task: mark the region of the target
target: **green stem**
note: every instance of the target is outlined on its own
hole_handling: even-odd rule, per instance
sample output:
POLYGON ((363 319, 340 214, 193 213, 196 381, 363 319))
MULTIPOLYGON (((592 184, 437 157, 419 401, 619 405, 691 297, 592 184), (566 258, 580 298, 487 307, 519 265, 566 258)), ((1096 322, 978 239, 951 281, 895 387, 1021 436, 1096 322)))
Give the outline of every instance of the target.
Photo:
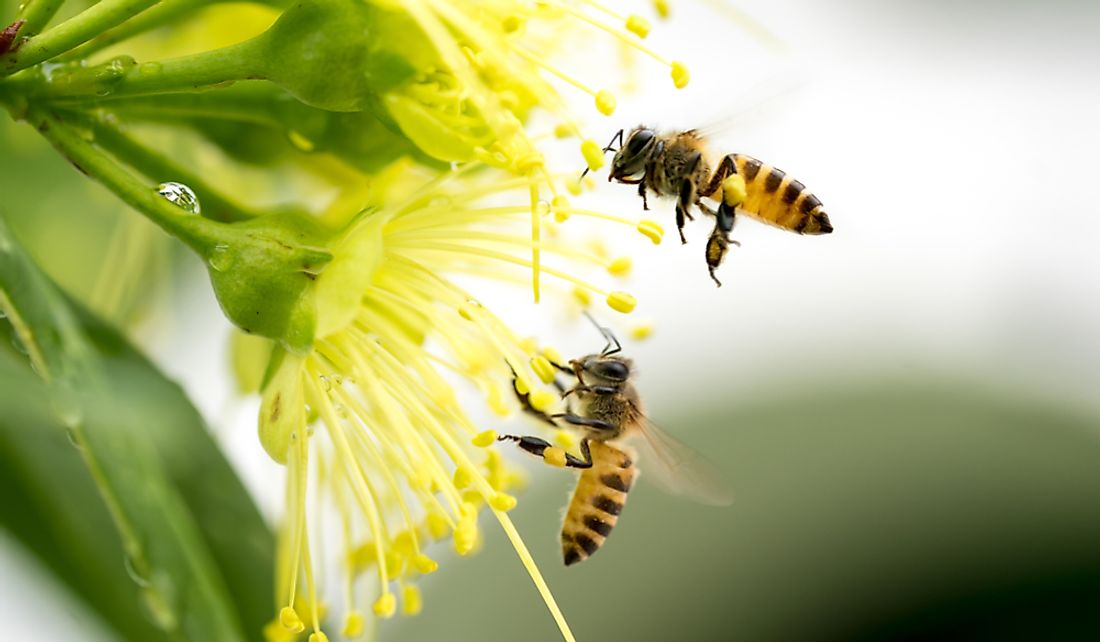
POLYGON ((20 37, 29 37, 37 35, 53 17, 62 5, 65 0, 28 0, 16 17, 22 19, 24 23, 18 35, 20 37))
POLYGON ((80 171, 99 181, 121 199, 169 233, 184 242, 202 256, 209 256, 217 245, 226 243, 232 236, 226 225, 187 213, 158 194, 154 186, 146 184, 97 148, 66 123, 53 114, 40 111, 30 111, 27 120, 64 156, 80 171))
POLYGON ((102 0, 81 13, 24 42, 17 50, 0 57, 0 76, 8 75, 57 56, 140 13, 161 0, 102 0))
POLYGON ((134 168, 139 168, 142 174, 154 180, 172 180, 186 184, 199 195, 204 216, 223 222, 231 222, 251 219, 260 215, 232 201, 211 185, 197 173, 186 168, 163 155, 139 143, 118 129, 97 120, 93 125, 96 143, 121 161, 134 168))
POLYGON ((63 56, 62 60, 76 60, 87 59, 93 54, 107 47, 178 19, 212 3, 217 0, 165 0, 123 24, 101 33, 63 56))

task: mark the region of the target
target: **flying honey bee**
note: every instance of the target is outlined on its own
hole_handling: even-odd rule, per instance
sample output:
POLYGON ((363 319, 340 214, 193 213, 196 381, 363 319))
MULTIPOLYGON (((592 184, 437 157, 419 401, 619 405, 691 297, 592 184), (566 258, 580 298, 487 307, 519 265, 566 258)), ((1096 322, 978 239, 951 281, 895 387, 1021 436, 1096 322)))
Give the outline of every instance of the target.
MULTIPOLYGON (((563 398, 573 398, 577 405, 566 413, 547 414, 531 407, 527 395, 515 390, 527 411, 556 426, 559 421, 583 431, 584 435, 580 442, 580 457, 565 453, 564 466, 582 470, 563 520, 561 542, 564 563, 568 566, 587 559, 603 545, 618 520, 630 489, 638 474, 635 451, 620 440, 640 436, 640 444, 650 457, 657 478, 671 493, 688 495, 701 502, 714 505, 728 505, 730 500, 717 475, 702 456, 657 428, 643 413, 640 398, 632 382, 633 361, 620 355, 621 345, 610 331, 597 325, 608 342, 601 352, 570 361, 570 367, 554 364, 558 369, 575 377, 578 382, 568 389, 558 383, 563 398)), ((497 439, 516 442, 521 449, 543 458, 552 444, 538 437, 505 435, 497 439)))
POLYGON ((682 243, 687 243, 683 230, 686 220, 694 220, 690 209, 693 205, 717 220, 707 244, 705 255, 711 277, 720 286, 715 271, 725 258, 730 244, 740 245, 729 237, 738 212, 769 224, 805 235, 830 234, 833 228, 820 200, 801 183, 774 167, 744 154, 730 154, 723 156, 713 171, 706 140, 696 129, 673 133, 659 133, 653 128, 639 126, 630 131, 623 145, 624 130, 619 130, 603 152, 615 152, 608 178, 624 184, 636 184, 644 206, 648 210, 647 189, 660 196, 668 195, 676 198, 676 222, 682 243), (741 175, 745 185, 745 200, 729 205, 723 191, 723 182, 732 174, 741 175), (704 202, 702 198, 710 198, 721 203, 716 211, 704 202))

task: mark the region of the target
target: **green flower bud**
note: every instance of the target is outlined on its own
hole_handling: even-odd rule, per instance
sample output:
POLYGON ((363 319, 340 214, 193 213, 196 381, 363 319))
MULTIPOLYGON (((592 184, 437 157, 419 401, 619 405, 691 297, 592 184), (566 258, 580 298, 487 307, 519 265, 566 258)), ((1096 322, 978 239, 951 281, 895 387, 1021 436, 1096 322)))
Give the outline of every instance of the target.
POLYGON ((306 218, 293 215, 272 215, 226 227, 217 244, 207 248, 204 253, 214 291, 226 316, 241 330, 280 341, 285 348, 296 353, 303 353, 311 347, 315 334, 317 313, 312 291, 315 280, 333 257, 324 249, 325 235, 306 218))

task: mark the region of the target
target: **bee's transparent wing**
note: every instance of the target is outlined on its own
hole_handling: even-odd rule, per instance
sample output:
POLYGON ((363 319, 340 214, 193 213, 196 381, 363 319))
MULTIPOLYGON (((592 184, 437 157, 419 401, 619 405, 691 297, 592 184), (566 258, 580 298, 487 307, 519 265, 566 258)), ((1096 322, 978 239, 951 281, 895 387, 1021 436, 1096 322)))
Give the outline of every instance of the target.
POLYGON ((704 138, 719 141, 751 126, 758 120, 773 118, 781 111, 783 106, 809 85, 808 78, 804 72, 793 69, 787 69, 780 73, 772 73, 761 79, 749 83, 739 91, 724 92, 721 103, 728 106, 722 115, 703 120, 702 124, 693 128, 704 138))
POLYGON ((733 496, 715 465, 700 453, 666 433, 652 422, 643 417, 634 433, 642 435, 636 442, 641 452, 640 467, 644 474, 656 480, 660 486, 672 494, 683 496, 708 505, 725 506, 732 504, 733 496))

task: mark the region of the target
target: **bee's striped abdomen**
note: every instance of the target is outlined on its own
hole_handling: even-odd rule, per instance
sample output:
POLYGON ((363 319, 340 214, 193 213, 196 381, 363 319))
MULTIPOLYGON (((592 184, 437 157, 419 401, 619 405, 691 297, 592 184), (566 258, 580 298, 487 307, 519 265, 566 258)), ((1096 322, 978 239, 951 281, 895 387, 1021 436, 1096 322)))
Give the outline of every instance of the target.
POLYGON ((800 182, 789 177, 782 171, 747 155, 733 154, 737 171, 745 181, 747 198, 738 206, 738 210, 771 224, 803 234, 815 235, 831 233, 833 229, 820 201, 800 182))
POLYGON ((571 565, 588 558, 602 546, 616 523, 636 474, 631 455, 604 442, 591 441, 589 445, 593 466, 582 471, 564 519, 561 536, 563 557, 565 565, 571 565))

